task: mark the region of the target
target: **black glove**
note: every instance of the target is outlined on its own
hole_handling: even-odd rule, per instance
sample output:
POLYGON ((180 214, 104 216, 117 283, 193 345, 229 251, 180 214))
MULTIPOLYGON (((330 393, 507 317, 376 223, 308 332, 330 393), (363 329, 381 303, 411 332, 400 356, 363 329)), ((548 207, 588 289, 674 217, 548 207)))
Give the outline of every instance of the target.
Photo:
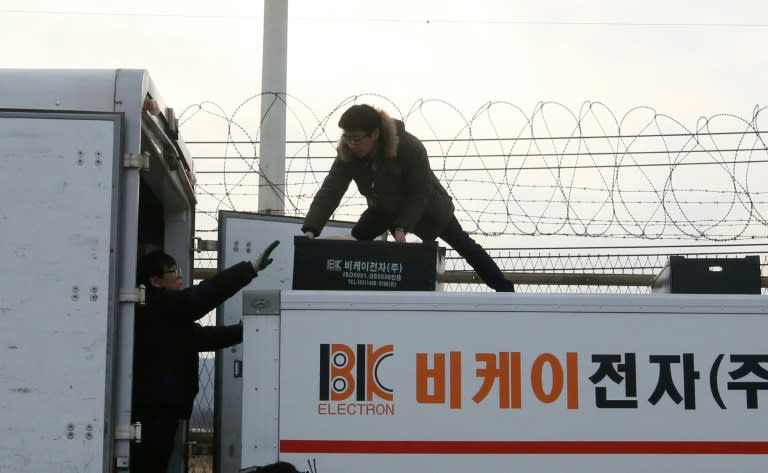
POLYGON ((278 246, 280 242, 279 240, 275 240, 255 259, 251 262, 255 271, 258 272, 266 268, 273 260, 270 256, 273 250, 278 246))

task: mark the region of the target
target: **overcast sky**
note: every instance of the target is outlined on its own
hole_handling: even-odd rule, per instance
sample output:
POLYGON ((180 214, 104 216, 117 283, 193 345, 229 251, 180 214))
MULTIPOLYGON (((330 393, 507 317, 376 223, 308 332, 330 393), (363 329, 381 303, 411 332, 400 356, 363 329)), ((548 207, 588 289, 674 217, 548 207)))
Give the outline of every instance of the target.
MULTIPOLYGON (((766 103, 764 88, 768 74, 768 57, 760 52, 768 37, 768 4, 762 1, 683 0, 669 1, 475 0, 471 2, 436 1, 290 0, 288 92, 321 111, 355 93, 376 92, 406 106, 420 98, 440 98, 471 112, 488 100, 508 101, 530 110, 538 101, 559 101, 574 109, 587 100, 604 102, 618 114, 636 105, 649 105, 688 123, 700 116, 724 112, 747 116, 755 105, 766 103)), ((178 108, 208 99, 231 108, 260 90, 263 2, 248 0, 134 0, 130 2, 79 0, 3 0, 0 9, 0 67, 133 67, 149 69, 167 101, 178 108)))

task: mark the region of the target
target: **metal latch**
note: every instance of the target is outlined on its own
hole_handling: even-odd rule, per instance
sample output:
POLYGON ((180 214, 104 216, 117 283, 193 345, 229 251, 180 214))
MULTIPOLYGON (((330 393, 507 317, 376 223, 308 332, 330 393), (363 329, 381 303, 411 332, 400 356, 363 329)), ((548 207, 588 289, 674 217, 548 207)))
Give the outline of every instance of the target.
POLYGON ((199 237, 195 237, 194 240, 195 245, 194 249, 196 252, 209 251, 218 251, 218 240, 205 240, 199 237))
POLYGON ((140 285, 136 288, 120 288, 120 302, 130 302, 137 303, 140 305, 145 305, 146 301, 146 289, 144 285, 140 285))
POLYGON ((137 168, 141 170, 150 170, 150 155, 148 152, 144 152, 137 155, 132 153, 125 153, 124 155, 123 166, 127 168, 137 168))
POLYGON ((137 422, 128 426, 118 427, 115 432, 115 440, 129 440, 134 441, 137 443, 141 443, 142 435, 142 426, 141 422, 137 422))

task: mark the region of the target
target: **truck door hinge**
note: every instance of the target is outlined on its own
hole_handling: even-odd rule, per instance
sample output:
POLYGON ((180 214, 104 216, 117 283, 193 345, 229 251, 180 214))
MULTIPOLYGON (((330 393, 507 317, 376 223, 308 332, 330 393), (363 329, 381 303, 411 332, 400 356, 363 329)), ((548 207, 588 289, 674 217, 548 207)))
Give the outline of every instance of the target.
POLYGON ((124 154, 123 166, 127 168, 137 168, 141 170, 150 170, 150 155, 147 151, 139 154, 127 153, 124 154))
POLYGON ((135 442, 140 443, 142 438, 142 425, 139 421, 135 423, 127 426, 118 427, 115 432, 114 440, 130 440, 135 442))
POLYGON ((146 289, 144 285, 140 285, 135 288, 120 288, 120 302, 130 302, 137 303, 140 305, 144 305, 146 302, 146 289))

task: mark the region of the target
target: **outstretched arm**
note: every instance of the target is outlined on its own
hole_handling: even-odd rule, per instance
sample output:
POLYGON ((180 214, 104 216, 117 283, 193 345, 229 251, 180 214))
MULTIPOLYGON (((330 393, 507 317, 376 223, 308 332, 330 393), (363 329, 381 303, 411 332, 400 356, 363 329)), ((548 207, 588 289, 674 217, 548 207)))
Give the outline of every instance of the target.
POLYGON ((222 271, 197 285, 178 291, 163 290, 156 293, 149 293, 147 304, 151 304, 159 311, 170 317, 176 317, 191 320, 198 320, 233 295, 258 275, 251 262, 244 261, 222 271))
POLYGON ((193 331, 194 343, 198 352, 211 351, 224 348, 241 343, 243 339, 243 329, 242 324, 238 324, 226 326, 202 326, 198 324, 194 324, 193 331))
POLYGON ((219 305, 232 296, 245 286, 262 270, 272 263, 271 253, 280 242, 275 240, 252 262, 244 261, 224 270, 199 284, 179 291, 171 291, 165 290, 150 294, 147 303, 153 305, 168 316, 194 320, 198 320, 219 305))

